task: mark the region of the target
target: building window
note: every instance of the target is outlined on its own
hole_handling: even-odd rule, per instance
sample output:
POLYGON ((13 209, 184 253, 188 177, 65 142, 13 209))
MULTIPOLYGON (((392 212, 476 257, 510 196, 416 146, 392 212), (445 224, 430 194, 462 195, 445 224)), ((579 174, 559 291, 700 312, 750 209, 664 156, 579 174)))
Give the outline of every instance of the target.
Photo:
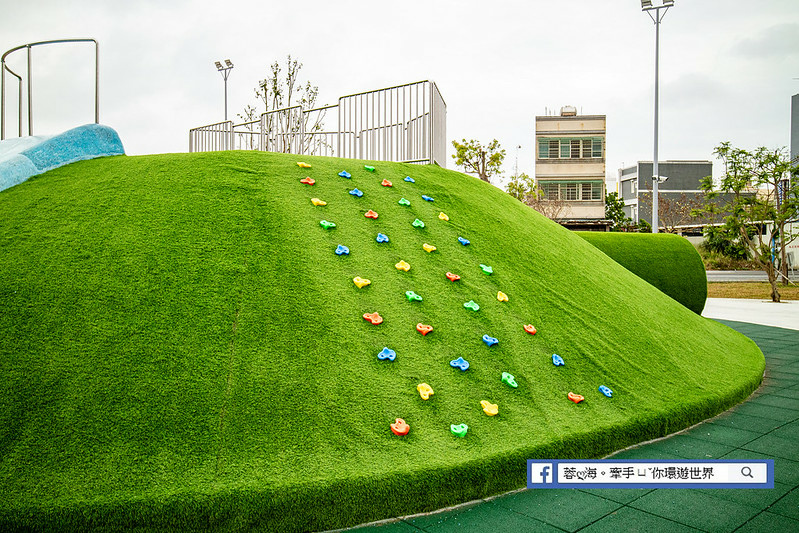
POLYGON ((538 157, 541 159, 578 159, 603 158, 603 140, 600 138, 580 138, 578 139, 539 139, 539 146, 538 157))
POLYGON ((551 200, 561 199, 567 201, 602 201, 604 190, 603 182, 598 179, 593 181, 543 181, 539 182, 539 186, 542 190, 546 199, 551 200))

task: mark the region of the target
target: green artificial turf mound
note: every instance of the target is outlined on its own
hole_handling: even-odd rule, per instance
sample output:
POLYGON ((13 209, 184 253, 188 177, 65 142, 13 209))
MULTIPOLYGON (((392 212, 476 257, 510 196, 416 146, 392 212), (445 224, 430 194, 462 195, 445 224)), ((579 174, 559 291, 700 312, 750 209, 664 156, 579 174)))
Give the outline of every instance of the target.
POLYGON ((701 318, 625 269, 590 244, 482 181, 437 167, 378 162, 370 173, 361 161, 307 157, 312 169, 298 168, 296 155, 227 152, 111 158, 80 162, 48 172, 0 193, 0 340, 0 528, 233 530, 248 527, 283 531, 325 529, 433 509, 523 486, 527 458, 595 458, 627 445, 673 432, 714 414, 745 398, 760 384, 765 360, 753 342, 721 324, 701 318), (402 417, 412 428, 404 438, 394 435, 388 425, 402 417), (451 434, 449 425, 466 423, 469 429, 464 439, 451 434), (425 402, 416 390, 423 381, 436 392, 425 402), (498 416, 485 416, 480 401, 498 404, 498 416), (397 352, 394 362, 376 357, 385 346, 397 352), (466 372, 449 365, 460 356, 471 364, 466 372), (372 326, 362 315, 378 312, 384 321, 372 326), (503 371, 514 375, 518 389, 501 382, 503 371), (579 405, 566 399, 569 391, 586 397, 579 405), (418 323, 434 326, 425 337, 415 330, 418 323), (355 276, 372 280, 364 289, 353 284, 355 276), (602 384, 615 392, 611 399, 597 391, 602 384), (394 267, 401 259, 412 266, 407 273, 394 267), (423 301, 408 301, 405 291, 414 291, 423 301), (555 352, 564 358, 565 366, 552 365, 555 352), (349 247, 350 255, 336 255, 338 245, 349 247), (526 323, 538 328, 534 336, 523 331, 526 323), (320 220, 335 222, 336 228, 323 229, 320 220), (478 312, 463 306, 470 300, 479 304, 478 312), (484 334, 500 340, 488 348, 484 334), (462 277, 450 282, 447 271, 462 277))
POLYGON ((707 277, 702 259, 694 247, 688 240, 676 235, 664 233, 653 234, 606 232, 574 232, 598 248, 624 267, 698 314, 702 314, 707 298, 707 277))

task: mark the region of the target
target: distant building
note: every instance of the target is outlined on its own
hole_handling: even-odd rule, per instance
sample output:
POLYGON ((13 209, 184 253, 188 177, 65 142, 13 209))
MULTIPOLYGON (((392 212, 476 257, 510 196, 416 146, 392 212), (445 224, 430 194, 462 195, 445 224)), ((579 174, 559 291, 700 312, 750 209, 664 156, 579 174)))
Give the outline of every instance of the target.
MULTIPOLYGON (((703 192, 700 188, 700 181, 707 176, 712 176, 712 161, 674 161, 659 161, 659 174, 669 179, 659 182, 659 210, 660 226, 664 226, 664 220, 660 217, 664 215, 663 204, 676 203, 697 202, 702 199, 703 192)), ((653 165, 651 161, 640 161, 635 165, 619 170, 618 184, 620 197, 624 202, 624 212, 637 223, 642 220, 652 224, 652 187, 653 165)))
POLYGON ((790 153, 791 161, 799 165, 799 94, 797 94, 792 96, 791 105, 791 120, 790 153))
POLYGON ((605 159, 606 115, 578 115, 574 106, 562 107, 559 116, 536 116, 536 155, 535 176, 536 184, 544 193, 546 199, 563 203, 563 208, 554 220, 571 229, 597 229, 605 231, 610 227, 610 221, 605 220, 605 159))

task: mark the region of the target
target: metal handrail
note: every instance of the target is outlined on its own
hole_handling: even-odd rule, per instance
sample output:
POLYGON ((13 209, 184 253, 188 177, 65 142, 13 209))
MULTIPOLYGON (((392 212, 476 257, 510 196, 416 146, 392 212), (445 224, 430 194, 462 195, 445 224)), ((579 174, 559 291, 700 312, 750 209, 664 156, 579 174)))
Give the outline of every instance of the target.
POLYGON ((35 46, 54 44, 72 43, 81 42, 92 42, 95 46, 95 123, 99 125, 99 45, 96 39, 65 39, 42 41, 24 44, 8 50, 0 57, 0 98, 0 140, 5 139, 5 74, 6 70, 18 77, 20 85, 20 137, 21 135, 21 92, 22 78, 11 71, 5 64, 6 57, 12 53, 22 49, 27 49, 27 67, 28 135, 33 135, 32 90, 32 67, 31 48, 35 46))

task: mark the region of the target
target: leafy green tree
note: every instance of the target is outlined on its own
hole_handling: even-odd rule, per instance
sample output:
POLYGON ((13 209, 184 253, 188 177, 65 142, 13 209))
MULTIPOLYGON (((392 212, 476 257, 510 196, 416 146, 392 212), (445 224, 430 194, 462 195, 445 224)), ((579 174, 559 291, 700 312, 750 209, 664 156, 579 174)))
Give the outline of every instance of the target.
POLYGON ((623 209, 624 207, 624 201, 620 198, 616 192, 607 193, 605 200, 605 218, 612 221, 613 223, 611 231, 629 231, 633 224, 633 220, 629 217, 627 217, 623 209))
POLYGON ((787 283, 786 247, 798 236, 797 231, 791 231, 789 223, 799 217, 799 182, 796 178, 797 170, 784 148, 771 150, 763 146, 751 151, 734 147, 728 142, 724 142, 715 148, 714 154, 725 163, 725 172, 716 190, 711 176, 704 178, 700 187, 706 192, 707 201, 702 209, 707 214, 728 213, 724 220, 724 228, 739 236, 739 241, 746 249, 750 256, 766 273, 772 289, 772 301, 779 302, 778 279, 780 274, 787 283), (777 270, 778 260, 782 264, 783 272, 777 270))
POLYGON ((496 175, 501 174, 501 166, 506 154, 505 150, 501 148, 498 141, 494 138, 487 146, 483 147, 480 141, 463 139, 461 144, 454 140, 451 143, 457 152, 452 156, 457 166, 463 167, 465 172, 476 174, 483 181, 490 182, 490 177, 496 175))
POLYGON ((525 173, 521 173, 520 175, 511 176, 510 180, 506 185, 506 190, 510 195, 524 203, 525 203, 527 197, 533 193, 535 188, 534 180, 525 173))

